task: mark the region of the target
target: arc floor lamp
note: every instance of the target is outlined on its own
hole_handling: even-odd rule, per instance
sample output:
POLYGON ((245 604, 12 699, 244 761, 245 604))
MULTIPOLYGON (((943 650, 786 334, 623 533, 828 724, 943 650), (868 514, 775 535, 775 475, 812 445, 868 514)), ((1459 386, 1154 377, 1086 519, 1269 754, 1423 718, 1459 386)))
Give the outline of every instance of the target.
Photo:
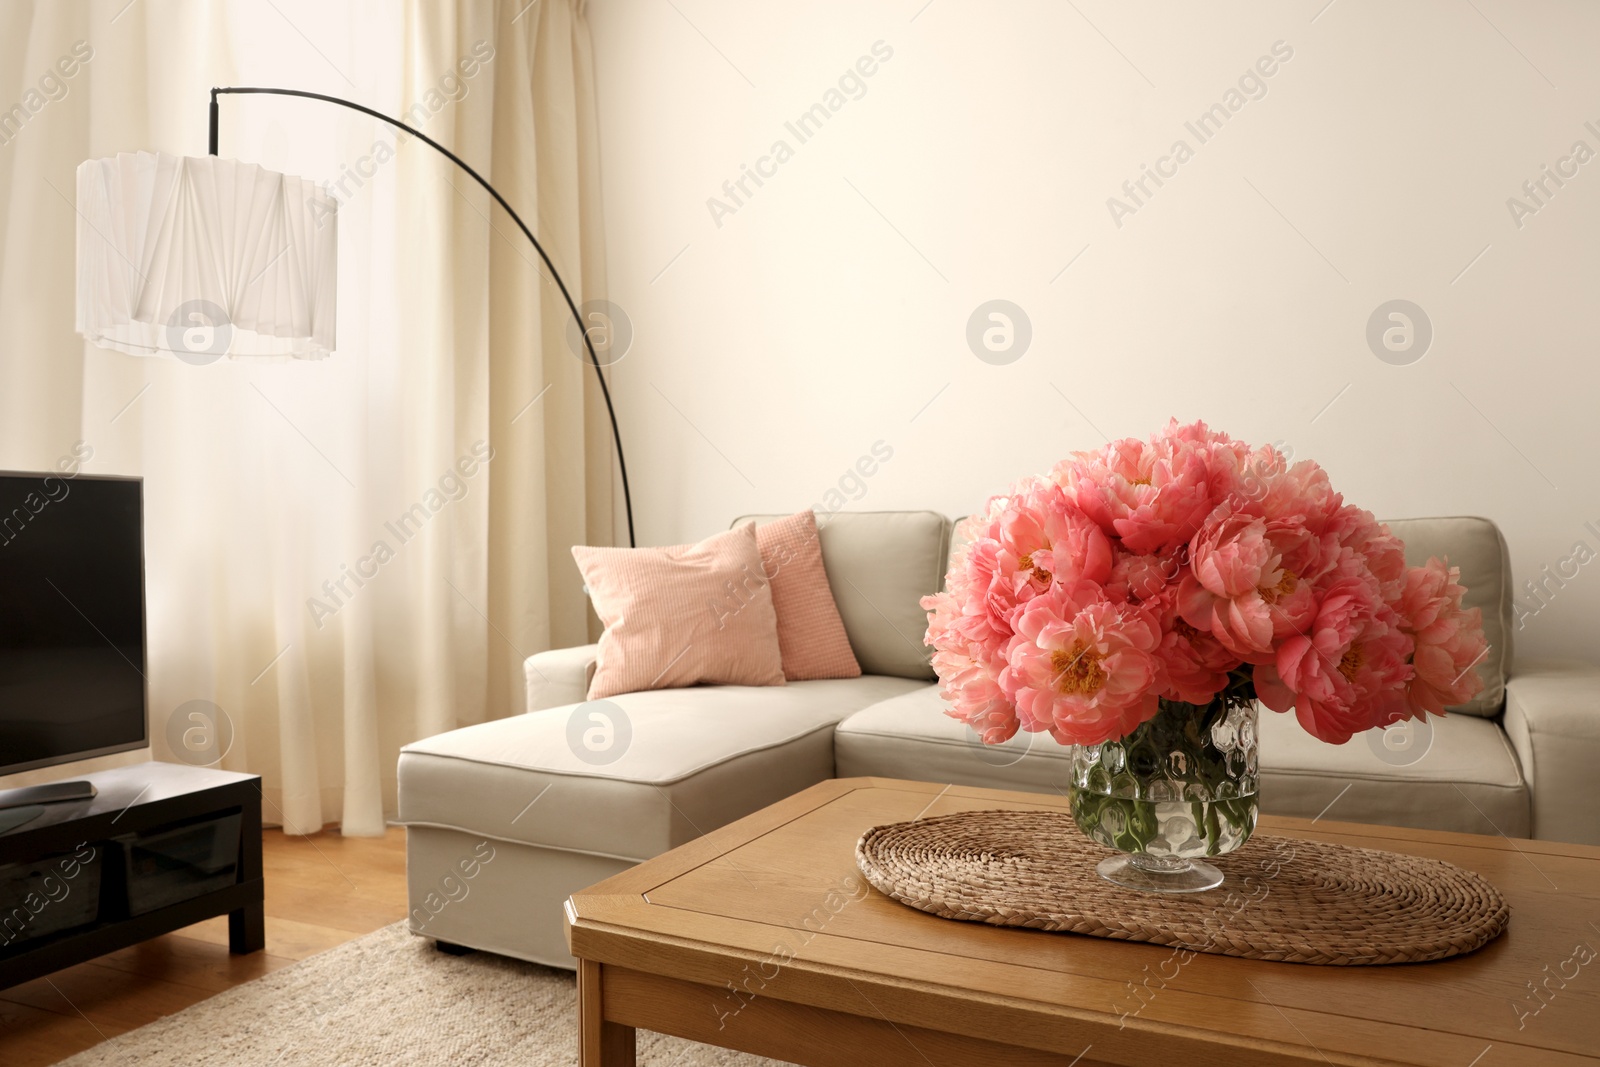
POLYGON ((223 357, 274 356, 321 359, 334 349, 336 254, 336 203, 318 184, 218 156, 220 95, 257 94, 306 98, 347 108, 383 121, 436 149, 480 185, 500 204, 533 246, 567 305, 601 389, 617 454, 630 546, 636 544, 629 482, 614 405, 588 325, 546 250, 510 203, 482 175, 448 148, 406 123, 348 99, 301 90, 263 87, 216 87, 210 91, 208 157, 176 157, 161 153, 135 153, 81 163, 77 177, 77 328, 89 341, 135 355, 167 354, 197 364, 223 357))

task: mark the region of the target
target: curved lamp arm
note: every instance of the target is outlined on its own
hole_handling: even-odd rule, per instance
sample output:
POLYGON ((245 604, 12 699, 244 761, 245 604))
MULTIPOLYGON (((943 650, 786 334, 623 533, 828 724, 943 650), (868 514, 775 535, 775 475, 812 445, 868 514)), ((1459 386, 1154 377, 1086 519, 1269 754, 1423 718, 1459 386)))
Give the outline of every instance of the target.
POLYGON ((392 117, 347 99, 301 90, 259 87, 215 87, 210 90, 209 127, 209 155, 218 155, 219 114, 218 95, 223 94, 259 94, 301 97, 338 105, 363 113, 404 131, 431 146, 468 174, 500 204, 532 244, 555 282, 576 323, 602 391, 615 445, 624 498, 630 547, 636 545, 629 483, 618 425, 608 385, 582 316, 568 289, 542 245, 504 197, 472 167, 450 150, 420 131, 392 117))

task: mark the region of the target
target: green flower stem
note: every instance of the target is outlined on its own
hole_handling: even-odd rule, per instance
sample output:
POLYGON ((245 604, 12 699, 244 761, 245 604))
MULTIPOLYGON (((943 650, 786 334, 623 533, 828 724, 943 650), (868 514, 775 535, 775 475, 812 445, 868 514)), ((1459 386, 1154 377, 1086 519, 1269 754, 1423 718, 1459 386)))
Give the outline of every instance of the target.
POLYGON ((1120 742, 1128 762, 1114 774, 1101 769, 1100 776, 1108 788, 1104 791, 1075 784, 1070 792, 1073 813, 1081 829, 1093 839, 1127 852, 1145 852, 1162 833, 1157 801, 1114 796, 1112 779, 1130 776, 1141 783, 1170 769, 1162 764, 1180 752, 1186 759, 1181 784, 1201 786, 1209 800, 1188 800, 1196 832, 1204 843, 1206 855, 1214 856, 1238 846, 1254 827, 1257 804, 1255 794, 1219 799, 1219 787, 1233 780, 1227 765, 1227 754, 1215 748, 1211 729, 1234 710, 1256 700, 1249 673, 1240 671, 1231 676, 1228 685, 1206 706, 1163 700, 1158 714, 1120 742))

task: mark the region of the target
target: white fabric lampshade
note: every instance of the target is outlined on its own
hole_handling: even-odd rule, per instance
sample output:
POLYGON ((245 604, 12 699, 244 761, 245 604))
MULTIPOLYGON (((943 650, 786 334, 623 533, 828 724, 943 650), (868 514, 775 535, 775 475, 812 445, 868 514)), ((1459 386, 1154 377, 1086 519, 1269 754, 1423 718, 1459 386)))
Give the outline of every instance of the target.
POLYGON ((125 153, 80 164, 77 173, 77 330, 90 342, 134 355, 171 354, 192 363, 207 363, 224 355, 323 358, 335 348, 336 201, 317 184, 246 163, 212 157, 178 157, 162 153, 125 153))

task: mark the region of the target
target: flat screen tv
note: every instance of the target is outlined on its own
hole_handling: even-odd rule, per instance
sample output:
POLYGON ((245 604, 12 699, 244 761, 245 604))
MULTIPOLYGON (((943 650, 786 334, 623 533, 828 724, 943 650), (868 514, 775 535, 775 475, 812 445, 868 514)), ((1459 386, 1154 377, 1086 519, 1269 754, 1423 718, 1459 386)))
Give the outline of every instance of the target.
POLYGON ((0 472, 0 775, 144 747, 147 743, 145 610, 142 523, 142 483, 138 478, 0 472))

